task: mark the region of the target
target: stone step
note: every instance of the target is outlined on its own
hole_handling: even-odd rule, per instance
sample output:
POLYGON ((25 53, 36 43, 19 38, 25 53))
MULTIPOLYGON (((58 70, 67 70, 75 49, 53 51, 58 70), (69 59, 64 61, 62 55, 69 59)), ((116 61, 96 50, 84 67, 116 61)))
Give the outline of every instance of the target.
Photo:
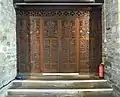
POLYGON ((96 76, 91 75, 89 74, 87 75, 83 74, 79 75, 78 73, 51 73, 53 74, 49 73, 45 73, 41 74, 18 74, 24 76, 24 79, 27 80, 27 79, 34 80, 91 80, 96 79, 94 80, 98 80, 100 79, 96 76))
POLYGON ((108 85, 106 80, 48 80, 50 81, 46 80, 17 80, 13 81, 13 84, 11 88, 9 89, 110 89, 112 88, 108 85))
POLYGON ((27 90, 29 89, 24 90, 19 89, 15 90, 8 90, 8 95, 9 93, 8 97, 113 97, 112 94, 112 89, 110 90, 111 89, 107 90, 106 89, 104 90, 98 90, 100 89, 96 90, 87 90, 83 89, 79 90, 81 89, 77 90, 79 89, 75 90, 76 89, 72 90, 64 89, 60 90, 62 89, 56 90, 57 89, 51 90, 46 89, 44 90, 39 90, 41 89, 37 90, 36 89, 32 90, 34 89, 30 90, 31 89, 27 90))
POLYGON ((113 89, 107 84, 107 80, 101 80, 95 77, 92 77, 88 75, 84 76, 78 75, 43 75, 24 75, 24 80, 14 80, 12 85, 13 86, 8 89, 8 96, 6 97, 102 97, 100 96, 107 97, 113 97, 112 94, 113 89))

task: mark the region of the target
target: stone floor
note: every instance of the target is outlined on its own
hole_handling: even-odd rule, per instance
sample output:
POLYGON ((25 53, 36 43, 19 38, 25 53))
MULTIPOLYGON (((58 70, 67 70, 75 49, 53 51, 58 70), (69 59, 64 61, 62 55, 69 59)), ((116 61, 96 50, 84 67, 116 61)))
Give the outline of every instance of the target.
POLYGON ((106 80, 101 80, 96 77, 79 75, 43 75, 45 76, 37 75, 24 75, 24 80, 14 80, 13 83, 12 87, 9 89, 8 90, 8 97, 113 97, 112 93, 113 89, 108 85, 106 80))

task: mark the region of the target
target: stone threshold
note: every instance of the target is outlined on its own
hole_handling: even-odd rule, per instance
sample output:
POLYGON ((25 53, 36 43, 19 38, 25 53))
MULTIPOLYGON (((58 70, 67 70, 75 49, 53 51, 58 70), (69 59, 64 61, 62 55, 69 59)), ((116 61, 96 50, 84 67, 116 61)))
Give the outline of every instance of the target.
POLYGON ((79 75, 79 73, 42 73, 42 75, 79 75))
POLYGON ((22 82, 27 83, 68 83, 81 82, 107 82, 107 80, 103 80, 105 79, 101 80, 15 80, 12 82, 21 82, 24 83, 22 82))
POLYGON ((34 92, 38 93, 43 92, 89 92, 96 91, 94 92, 98 91, 100 92, 101 91, 105 91, 103 92, 108 91, 110 92, 111 91, 112 93, 113 89, 112 88, 108 88, 106 89, 9 89, 8 92, 23 92, 21 93, 26 92, 34 92))
POLYGON ((19 73, 18 75, 24 76, 24 79, 27 80, 100 80, 102 79, 98 79, 100 78, 94 74, 96 73, 19 73))

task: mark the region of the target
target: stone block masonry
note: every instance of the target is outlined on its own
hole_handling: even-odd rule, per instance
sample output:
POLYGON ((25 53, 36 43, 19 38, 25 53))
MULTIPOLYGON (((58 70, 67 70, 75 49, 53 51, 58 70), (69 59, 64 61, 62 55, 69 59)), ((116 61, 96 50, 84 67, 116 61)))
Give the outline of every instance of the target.
POLYGON ((119 11, 120 7, 120 0, 104 0, 105 2, 103 6, 103 12, 102 10, 103 16, 103 37, 102 35, 103 43, 103 55, 105 58, 105 77, 109 82, 111 86, 112 86, 114 90, 113 93, 115 96, 116 97, 120 97, 120 21, 119 17, 120 17, 119 11))
POLYGON ((15 11, 13 5, 13 0, 0 0, 0 97, 4 97, 5 91, 6 88, 3 89, 4 85, 8 84, 9 82, 15 78, 16 74, 16 16, 15 11))

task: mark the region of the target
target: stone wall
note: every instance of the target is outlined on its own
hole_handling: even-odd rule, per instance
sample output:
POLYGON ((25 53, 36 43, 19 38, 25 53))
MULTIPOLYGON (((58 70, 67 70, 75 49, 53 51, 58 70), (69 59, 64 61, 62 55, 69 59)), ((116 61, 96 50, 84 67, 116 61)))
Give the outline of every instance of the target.
POLYGON ((102 18, 103 22, 103 57, 105 57, 105 77, 112 86, 114 90, 113 93, 115 96, 116 97, 120 97, 120 24, 119 15, 120 17, 119 10, 120 6, 119 4, 120 0, 104 0, 105 2, 103 6, 103 20, 102 18))
POLYGON ((12 80, 15 78, 16 74, 16 30, 15 32, 16 24, 16 16, 15 11, 13 5, 13 0, 0 0, 0 97, 3 97, 3 92, 4 94, 3 90, 5 90, 2 88, 12 80))

